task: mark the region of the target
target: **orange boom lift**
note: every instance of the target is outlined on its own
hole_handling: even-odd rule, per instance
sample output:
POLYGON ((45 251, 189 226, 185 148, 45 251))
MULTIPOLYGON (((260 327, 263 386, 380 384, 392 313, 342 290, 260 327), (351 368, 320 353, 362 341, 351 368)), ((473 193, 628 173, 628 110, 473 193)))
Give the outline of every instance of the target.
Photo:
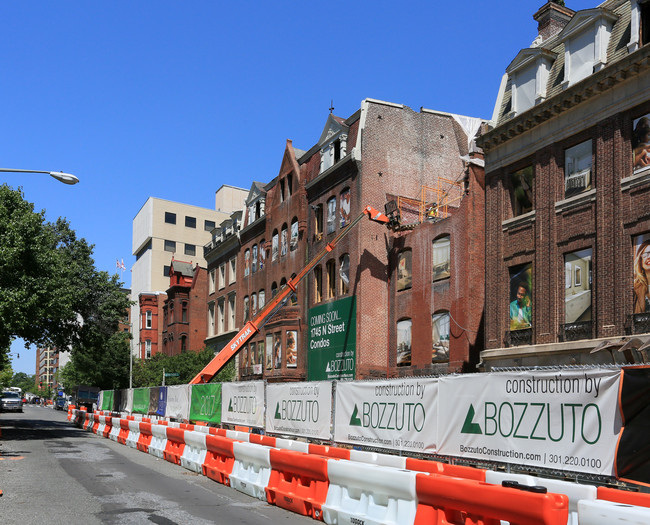
POLYGON ((285 304, 291 293, 295 292, 297 286, 318 263, 358 224, 365 215, 371 220, 383 224, 388 225, 392 222, 386 215, 367 205, 364 210, 311 260, 294 278, 290 279, 287 283, 270 302, 265 305, 252 320, 248 321, 232 340, 220 351, 206 367, 193 378, 190 384, 208 383, 226 364, 251 338, 255 336, 268 320, 285 304))

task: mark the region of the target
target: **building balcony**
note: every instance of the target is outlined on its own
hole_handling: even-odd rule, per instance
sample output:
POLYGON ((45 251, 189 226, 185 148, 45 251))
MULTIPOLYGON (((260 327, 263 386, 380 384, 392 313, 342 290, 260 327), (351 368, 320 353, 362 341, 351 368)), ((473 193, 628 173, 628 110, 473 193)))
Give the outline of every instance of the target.
POLYGON ((506 331, 505 336, 505 347, 528 345, 532 344, 532 328, 518 330, 506 331))
POLYGON ((635 314, 628 316, 627 323, 627 328, 626 332, 630 335, 650 333, 650 313, 641 313, 639 314, 635 314))
POLYGON ((561 342, 576 341, 586 339, 591 339, 593 336, 593 326, 591 321, 586 321, 580 322, 569 323, 561 325, 559 337, 561 342))

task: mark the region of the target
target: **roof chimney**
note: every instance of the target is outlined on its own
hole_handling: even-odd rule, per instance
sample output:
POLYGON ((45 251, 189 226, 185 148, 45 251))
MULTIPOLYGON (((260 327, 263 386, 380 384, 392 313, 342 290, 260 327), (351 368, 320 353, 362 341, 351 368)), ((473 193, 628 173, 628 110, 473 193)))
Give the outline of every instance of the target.
POLYGON ((558 1, 549 1, 538 10, 532 17, 538 22, 538 33, 541 38, 542 42, 560 33, 576 12, 564 6, 564 1, 560 0, 558 1))

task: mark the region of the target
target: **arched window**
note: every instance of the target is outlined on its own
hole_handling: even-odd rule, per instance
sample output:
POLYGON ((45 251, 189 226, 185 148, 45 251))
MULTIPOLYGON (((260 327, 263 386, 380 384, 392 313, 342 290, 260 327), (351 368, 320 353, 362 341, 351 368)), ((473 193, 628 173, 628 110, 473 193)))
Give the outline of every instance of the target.
POLYGON ((264 239, 262 239, 259 244, 259 260, 258 258, 259 265, 259 269, 261 272, 264 268, 264 267, 266 260, 266 243, 264 239))
POLYGON ((299 234, 298 220, 295 216, 291 222, 290 246, 290 250, 292 251, 296 250, 298 246, 299 234))
POLYGON ((152 327, 152 311, 149 310, 145 312, 145 328, 147 329, 151 329, 152 327))
POLYGON ((350 223, 350 188, 345 188, 340 195, 340 227, 343 228, 350 223))
POLYGON ((397 332, 397 366, 411 366, 411 336, 412 320, 409 318, 405 318, 397 322, 396 330, 397 332))
POLYGON ((183 334, 180 338, 181 348, 181 353, 185 353, 187 350, 187 335, 183 334))
POLYGON ((336 228, 336 198, 332 196, 327 202, 327 234, 335 232, 336 228))
POLYGON ((188 303, 184 301, 183 301, 181 305, 182 307, 182 317, 181 322, 186 323, 188 322, 188 303))
POLYGON ((286 223, 282 226, 281 232, 280 245, 280 256, 283 257, 287 255, 288 247, 288 229, 286 223))
POLYGON ((350 261, 349 254, 345 254, 340 257, 339 262, 339 269, 340 285, 339 289, 340 291, 340 295, 346 295, 349 290, 349 285, 350 261))
POLYGON ((261 289, 258 294, 258 308, 261 310, 265 305, 265 290, 263 289, 261 289))
POLYGON ((450 315, 448 311, 440 311, 432 315, 432 337, 433 341, 432 346, 432 363, 449 362, 450 323, 450 315))
POLYGON ((411 250, 404 250, 398 254, 397 279, 397 289, 398 291, 410 289, 412 285, 412 255, 411 250))
POLYGON ((245 295, 243 302, 243 312, 244 322, 246 322, 249 320, 250 312, 249 297, 245 295))
POLYGON ((271 257, 272 261, 276 261, 278 259, 279 247, 279 239, 278 230, 274 228, 272 236, 272 252, 271 257))
POLYGON ((251 317, 255 316, 257 312, 257 297, 256 293, 252 293, 254 294, 251 294, 250 302, 251 310, 251 317))
POLYGON ((334 298, 336 294, 336 264, 333 259, 326 262, 326 298, 329 299, 334 298))
POLYGON ((252 246, 252 250, 251 267, 252 273, 254 273, 257 271, 258 253, 258 248, 257 244, 256 244, 252 246))
POLYGON ((276 282, 273 282, 271 286, 271 296, 272 298, 276 296, 277 294, 278 289, 277 284, 276 282))
POLYGON ((432 280, 436 281, 448 278, 450 277, 450 238, 448 235, 435 239, 433 242, 433 261, 432 270, 433 276, 432 280))
POLYGON ((247 277, 250 273, 250 250, 246 248, 244 258, 244 277, 247 277))

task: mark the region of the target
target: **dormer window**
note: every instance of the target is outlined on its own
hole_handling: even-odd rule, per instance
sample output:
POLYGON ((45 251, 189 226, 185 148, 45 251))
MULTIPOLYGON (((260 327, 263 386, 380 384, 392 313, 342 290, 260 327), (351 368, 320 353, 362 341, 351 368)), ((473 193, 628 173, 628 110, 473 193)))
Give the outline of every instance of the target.
POLYGON ((637 50, 640 46, 644 46, 650 42, 650 1, 646 0, 631 0, 630 4, 631 12, 631 24, 630 41, 628 45, 628 51, 631 53, 637 50))
POLYGON ((559 38, 565 43, 565 69, 564 88, 572 85, 602 69, 607 64, 607 49, 613 24, 618 19, 617 15, 606 9, 598 8, 578 12, 561 32, 559 38))
POLYGON ((343 134, 340 134, 321 148, 321 167, 320 172, 327 170, 339 161, 346 155, 347 135, 343 134))
POLYGON ((512 110, 516 116, 545 100, 550 69, 557 55, 545 49, 539 48, 529 48, 521 51, 506 70, 512 81, 512 110))
POLYGON ((284 202, 285 198, 285 181, 286 180, 282 179, 280 181, 280 202, 284 202))

